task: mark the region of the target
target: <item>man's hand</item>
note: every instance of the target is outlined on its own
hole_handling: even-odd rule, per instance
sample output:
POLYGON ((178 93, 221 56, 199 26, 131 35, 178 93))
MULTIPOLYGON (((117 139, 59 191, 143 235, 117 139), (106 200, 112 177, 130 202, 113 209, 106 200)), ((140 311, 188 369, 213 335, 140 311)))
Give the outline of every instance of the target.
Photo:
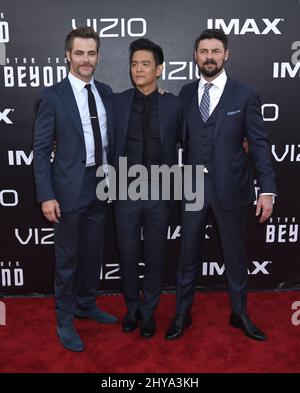
POLYGON ((50 222, 55 223, 59 223, 58 218, 62 217, 61 216, 60 207, 59 208, 59 204, 55 199, 53 200, 46 201, 42 203, 42 210, 44 215, 50 222))
POLYGON ((248 141, 246 137, 244 137, 242 144, 245 152, 248 154, 249 152, 249 145, 248 141))
POLYGON ((258 200, 257 203, 256 212, 256 216, 260 216, 259 215, 262 209, 262 213, 260 218, 259 221, 261 223, 265 222, 271 215, 273 210, 273 196, 271 195, 260 195, 258 200))
POLYGON ((158 90, 159 94, 164 95, 165 94, 165 90, 160 87, 158 87, 158 90))

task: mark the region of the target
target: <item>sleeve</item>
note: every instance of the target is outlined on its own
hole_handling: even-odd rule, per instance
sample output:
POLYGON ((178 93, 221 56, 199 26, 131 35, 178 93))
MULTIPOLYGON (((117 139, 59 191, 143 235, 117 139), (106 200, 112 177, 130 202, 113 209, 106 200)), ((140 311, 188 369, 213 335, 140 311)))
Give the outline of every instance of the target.
POLYGON ((54 106, 48 94, 44 90, 37 99, 35 105, 35 116, 33 143, 33 165, 36 188, 38 202, 43 202, 48 200, 55 199, 55 197, 52 180, 51 161, 50 163, 53 141, 54 141, 55 127, 55 111, 54 106))
POLYGON ((263 120, 261 112, 261 104, 259 96, 257 92, 253 91, 250 96, 246 110, 245 118, 246 124, 246 135, 250 146, 252 159, 260 189, 260 193, 270 193, 277 194, 276 186, 275 175, 272 165, 272 160, 269 143, 266 131, 263 124, 263 120))

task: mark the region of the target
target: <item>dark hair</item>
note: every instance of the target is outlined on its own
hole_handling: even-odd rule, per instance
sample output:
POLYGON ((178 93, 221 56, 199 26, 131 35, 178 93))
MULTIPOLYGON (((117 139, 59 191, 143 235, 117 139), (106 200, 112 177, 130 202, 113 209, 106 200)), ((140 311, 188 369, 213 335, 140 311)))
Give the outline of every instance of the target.
POLYGON ((225 50, 229 49, 228 48, 228 38, 224 32, 220 29, 205 29, 201 34, 195 41, 194 48, 196 52, 200 41, 206 39, 216 39, 222 42, 225 50))
POLYGON ((73 46, 73 42, 75 38, 83 38, 87 39, 91 38, 95 40, 97 47, 97 52, 99 52, 100 44, 100 39, 96 32, 95 32, 93 28, 86 26, 82 26, 84 27, 79 27, 76 29, 71 30, 67 36, 65 42, 65 52, 71 50, 73 46))
POLYGON ((131 65, 132 58, 134 53, 139 50, 144 50, 151 51, 153 54, 155 61, 156 66, 161 65, 164 61, 164 56, 162 48, 158 45, 148 39, 144 38, 142 38, 134 41, 130 44, 129 51, 129 61, 131 65))

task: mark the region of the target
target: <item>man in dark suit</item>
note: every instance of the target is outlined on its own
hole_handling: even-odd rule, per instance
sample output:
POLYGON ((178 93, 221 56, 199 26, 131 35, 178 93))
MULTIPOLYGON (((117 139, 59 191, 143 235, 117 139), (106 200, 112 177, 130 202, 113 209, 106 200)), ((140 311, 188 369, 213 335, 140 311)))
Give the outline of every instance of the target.
MULTIPOLYGON (((169 93, 159 94, 157 88, 157 80, 162 73, 164 56, 161 47, 146 39, 138 39, 130 44, 130 75, 135 88, 113 95, 113 107, 115 119, 116 157, 116 166, 120 157, 127 157, 128 169, 134 165, 143 165, 149 174, 153 165, 160 165, 164 164, 170 167, 177 163, 176 145, 178 140, 180 129, 180 106, 178 98, 169 93)), ((140 320, 140 333, 142 337, 149 338, 155 334, 156 328, 153 314, 158 303, 161 290, 166 246, 167 231, 172 202, 164 200, 151 200, 150 190, 146 200, 131 200, 130 196, 125 200, 116 200, 115 205, 115 214, 117 241, 120 254, 120 260, 122 285, 125 301, 128 311, 123 320, 123 332, 130 332, 137 328, 140 320), (139 276, 139 263, 143 260, 145 265, 143 282, 141 288, 139 276), (141 230, 143 230, 143 244, 141 240, 141 230)), ((161 187, 161 183, 152 178, 144 180, 149 188, 161 187)))
POLYGON ((102 261, 107 203, 96 199, 96 169, 98 165, 111 163, 113 155, 112 92, 110 87, 92 79, 99 59, 100 41, 98 35, 90 27, 82 27, 71 31, 67 36, 65 46, 70 71, 68 77, 53 86, 42 91, 36 102, 36 115, 33 146, 34 154, 34 170, 37 192, 37 200, 41 203, 44 216, 54 224, 55 242, 55 291, 57 326, 57 331, 61 344, 68 349, 75 351, 82 351, 84 346, 73 325, 74 316, 92 319, 100 323, 115 323, 118 319, 96 308, 96 300, 100 266, 102 261), (53 141, 57 142, 54 162, 50 163, 53 141))
MULTIPOLYGON (((200 80, 184 86, 180 93, 183 103, 183 137, 184 163, 194 166, 204 165, 204 207, 198 212, 185 211, 185 203, 182 209, 182 237, 180 261, 177 271, 176 304, 176 315, 166 333, 166 339, 172 340, 183 335, 185 329, 192 323, 191 312, 199 269, 201 247, 203 243, 208 214, 212 211, 215 217, 221 241, 232 311, 229 321, 230 325, 241 330, 251 339, 266 340, 265 334, 253 324, 247 312, 247 274, 246 241, 247 212, 255 197, 250 161, 251 156, 260 189, 260 194, 257 202, 256 215, 260 215, 260 223, 268 219, 272 213, 273 199, 276 193, 275 176, 272 168, 270 151, 266 133, 264 129, 259 96, 254 89, 228 77, 225 72, 224 65, 229 56, 227 36, 220 30, 205 30, 195 42, 195 59, 201 73, 200 80), (247 155, 242 146, 244 136, 248 139, 251 154, 247 155)), ((194 183, 198 179, 193 178, 194 183)))

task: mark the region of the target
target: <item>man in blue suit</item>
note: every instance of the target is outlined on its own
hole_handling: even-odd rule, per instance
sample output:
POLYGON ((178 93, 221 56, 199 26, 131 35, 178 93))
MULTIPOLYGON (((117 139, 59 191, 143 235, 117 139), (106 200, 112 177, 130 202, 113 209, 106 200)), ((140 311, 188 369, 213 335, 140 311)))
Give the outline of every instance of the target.
POLYGON ((34 171, 37 193, 37 199, 41 204, 44 216, 54 224, 55 242, 55 291, 57 326, 57 333, 62 345, 71 351, 82 351, 84 346, 73 325, 74 316, 92 319, 100 323, 115 323, 118 319, 96 308, 96 300, 100 266, 102 261, 107 203, 96 198, 96 169, 98 165, 111 163, 113 158, 114 142, 112 116, 112 92, 110 87, 92 79, 99 59, 100 41, 98 35, 90 27, 81 27, 70 32, 66 38, 65 46, 66 54, 69 64, 69 76, 62 81, 42 91, 36 102, 36 115, 33 146, 34 154, 34 171), (50 162, 53 140, 57 144, 54 161, 50 162))
POLYGON ((247 312, 247 273, 246 240, 247 213, 255 198, 250 159, 251 156, 260 189, 260 194, 257 202, 256 215, 260 215, 260 223, 266 221, 272 213, 273 199, 276 193, 275 176, 272 168, 270 151, 266 133, 264 129, 259 96, 255 90, 227 76, 223 66, 229 56, 227 36, 220 30, 205 30, 195 41, 195 59, 201 73, 200 80, 184 86, 180 93, 183 101, 183 137, 184 163, 194 166, 204 165, 204 207, 198 212, 185 211, 185 203, 182 210, 182 237, 180 261, 177 272, 176 303, 176 315, 166 333, 166 339, 172 340, 183 335, 185 329, 192 323, 191 312, 199 269, 201 247, 203 243, 208 214, 212 211, 215 217, 221 241, 232 311, 229 320, 231 326, 241 329, 246 336, 258 340, 266 340, 266 335, 253 324, 247 312), (251 154, 247 155, 242 146, 244 136, 248 139, 251 154))
MULTIPOLYGON (((170 167, 177 163, 176 145, 179 138, 181 119, 179 98, 167 93, 162 95, 158 93, 157 80, 162 73, 164 56, 161 47, 147 39, 138 39, 130 44, 130 73, 134 88, 113 96, 113 107, 115 119, 115 126, 116 166, 120 157, 127 157, 128 168, 138 164, 145 166, 149 175, 152 165, 160 166, 164 164, 170 167)), ((155 333, 156 327, 153 315, 159 300, 161 290, 165 257, 167 232, 172 202, 160 199, 152 201, 149 193, 149 200, 131 200, 130 196, 125 200, 116 200, 115 205, 115 213, 117 242, 120 255, 122 286, 126 305, 128 311, 123 320, 123 332, 129 332, 136 330, 140 321, 140 333, 143 338, 151 338, 155 333), (145 265, 143 282, 141 287, 139 276, 139 263, 143 260, 145 265), (141 229, 143 229, 143 244, 141 240, 141 229)), ((155 183, 154 178, 144 179, 148 188, 161 187, 161 182, 155 183)))

